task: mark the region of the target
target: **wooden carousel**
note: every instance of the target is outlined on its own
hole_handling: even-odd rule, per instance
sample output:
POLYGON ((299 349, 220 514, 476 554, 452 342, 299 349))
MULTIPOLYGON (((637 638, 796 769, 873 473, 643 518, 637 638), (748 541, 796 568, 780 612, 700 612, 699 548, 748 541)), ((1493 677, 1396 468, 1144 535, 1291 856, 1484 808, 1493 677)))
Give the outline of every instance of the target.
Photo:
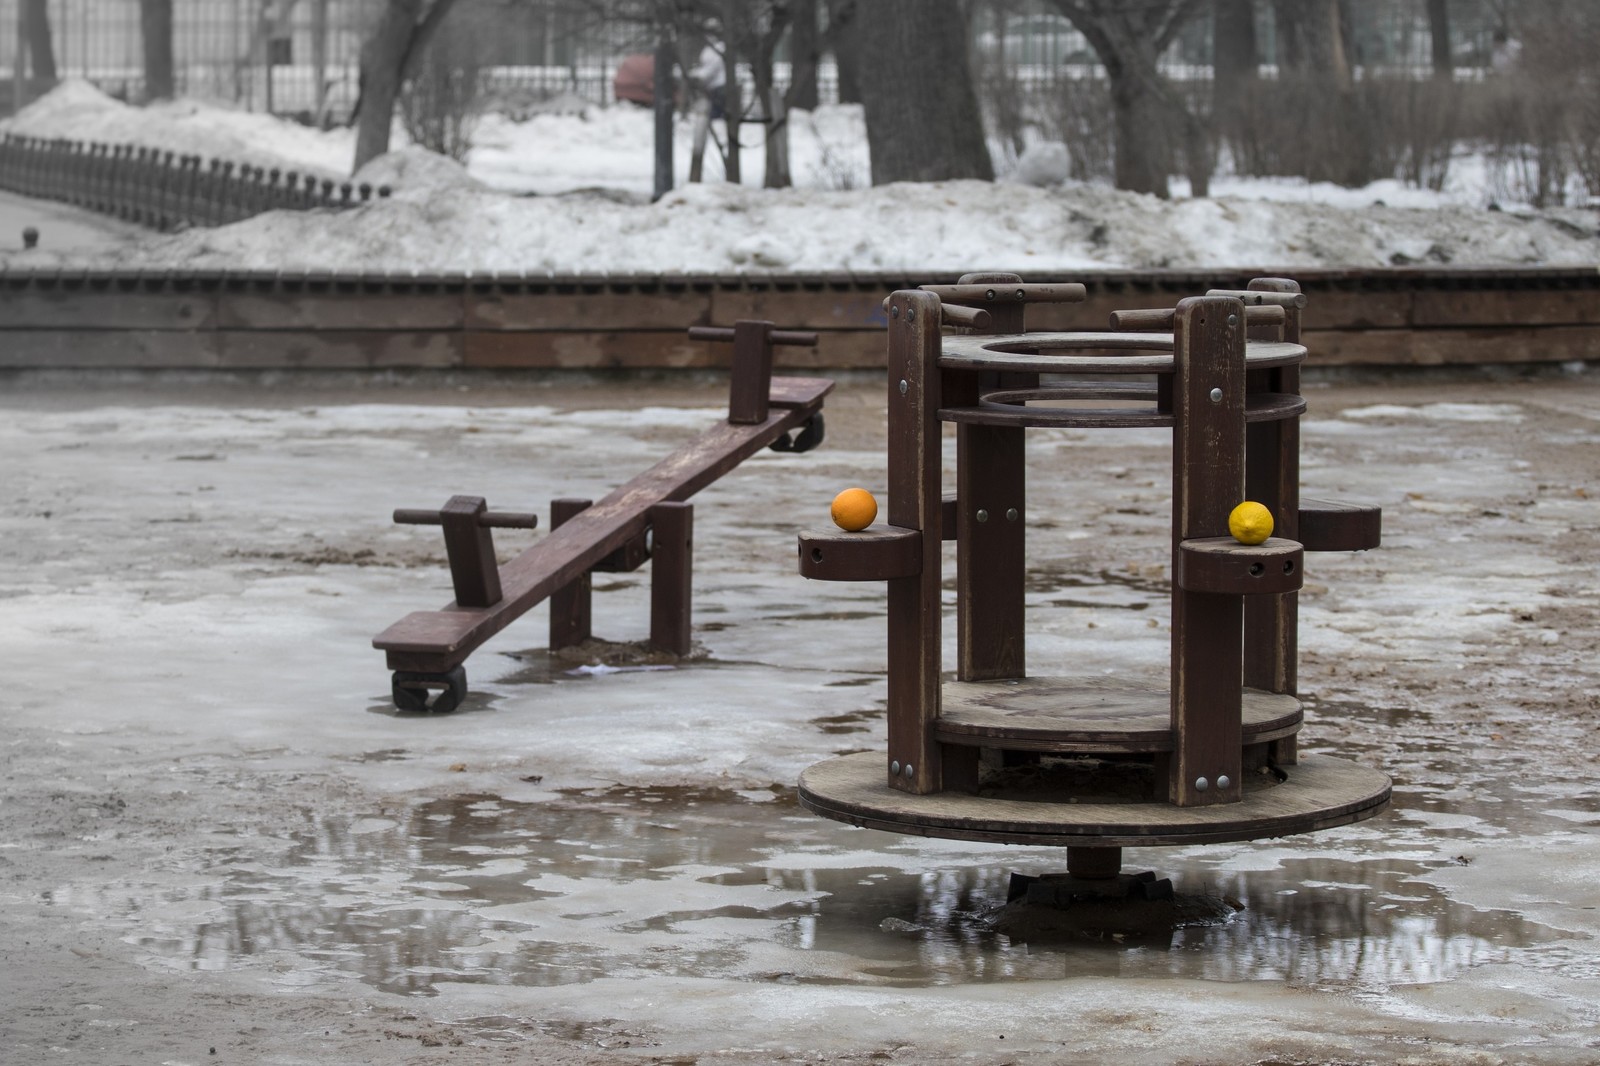
POLYGON ((1108 332, 1027 333, 1023 316, 1028 303, 1083 300, 1080 285, 1031 285, 1012 274, 968 274, 958 283, 897 292, 888 297, 888 522, 856 531, 810 530, 799 535, 799 570, 812 579, 888 582, 888 750, 849 755, 813 765, 799 779, 800 802, 822 816, 893 832, 994 842, 1066 846, 1068 875, 1074 882, 1122 882, 1122 848, 1278 837, 1348 824, 1374 816, 1388 805, 1391 781, 1379 771, 1340 759, 1298 754, 1303 709, 1297 695, 1297 600, 1306 552, 1360 550, 1378 546, 1379 510, 1304 500, 1298 494, 1302 294, 1292 280, 1257 278, 1243 291, 1212 291, 1168 309, 1116 312, 1108 332), (1170 670, 1165 684, 1029 673, 1025 659, 1026 497, 1024 435, 1029 427, 1171 427, 1173 472, 1170 670), (941 661, 941 542, 954 539, 958 662, 949 678, 941 661), (1229 516, 1245 500, 1269 510, 1276 535, 1248 544, 1230 534, 1229 516), (955 492, 945 493, 941 457, 944 422, 957 427, 955 492))

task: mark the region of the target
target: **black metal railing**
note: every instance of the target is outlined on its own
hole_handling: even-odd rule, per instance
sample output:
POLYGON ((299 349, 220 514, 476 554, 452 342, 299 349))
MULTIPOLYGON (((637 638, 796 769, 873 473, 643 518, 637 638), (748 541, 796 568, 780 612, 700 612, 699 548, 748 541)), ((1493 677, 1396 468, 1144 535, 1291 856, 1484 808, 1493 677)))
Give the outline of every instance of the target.
POLYGON ((159 229, 222 225, 274 210, 344 209, 390 194, 389 187, 337 182, 322 175, 211 158, 143 146, 6 134, 0 142, 0 187, 30 197, 60 201, 159 229))

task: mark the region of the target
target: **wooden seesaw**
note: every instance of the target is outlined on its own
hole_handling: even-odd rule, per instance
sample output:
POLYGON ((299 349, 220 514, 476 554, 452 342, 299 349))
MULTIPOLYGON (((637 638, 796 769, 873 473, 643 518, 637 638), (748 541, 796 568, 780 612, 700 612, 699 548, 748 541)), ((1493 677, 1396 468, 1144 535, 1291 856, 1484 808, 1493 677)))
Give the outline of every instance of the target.
POLYGON ((1297 692, 1297 600, 1306 552, 1376 548, 1381 518, 1378 509, 1303 501, 1298 491, 1302 293, 1293 281, 1261 277, 1241 291, 1214 291, 1166 309, 1115 313, 1110 332, 1026 333, 1025 305, 1071 287, 1026 286, 1016 275, 982 274, 956 284, 896 292, 888 299, 888 522, 858 532, 813 529, 799 535, 799 570, 822 580, 884 580, 888 587, 888 750, 843 756, 812 766, 800 776, 799 801, 815 813, 861 826, 911 834, 994 842, 1065 845, 1067 875, 1013 880, 1013 899, 1052 904, 1080 898, 1165 898, 1171 883, 1121 873, 1123 847, 1235 841, 1318 830, 1371 818, 1389 804, 1390 780, 1377 770, 1326 756, 1300 757, 1297 741, 1303 715, 1297 692), (1165 682, 1030 674, 1025 654, 1026 490, 1023 437, 1029 427, 1171 427, 1173 475, 1170 661, 1165 682), (956 541, 955 589, 958 660, 948 680, 941 661, 941 541, 956 541), (1262 503, 1274 518, 1277 534, 1252 545, 1230 536, 1229 513, 1246 499, 1262 503), (957 432, 954 496, 943 494, 942 437, 946 422, 957 432))
POLYGON ((491 512, 481 497, 454 496, 439 511, 396 510, 396 523, 442 525, 456 600, 439 610, 412 612, 375 637, 372 644, 386 654, 397 709, 446 713, 458 707, 467 690, 464 663, 473 651, 541 602, 550 600, 549 647, 557 650, 589 639, 591 572, 631 571, 651 560, 651 647, 681 655, 690 651, 692 535, 692 504, 685 501, 764 448, 801 452, 817 446, 823 439, 822 404, 834 385, 830 379, 772 376, 774 345, 816 346, 816 333, 778 330, 768 321, 738 320, 733 328, 693 327, 691 339, 734 343, 728 416, 599 501, 559 499, 552 502, 550 533, 502 567, 496 564, 492 528, 534 528, 535 514, 491 512))

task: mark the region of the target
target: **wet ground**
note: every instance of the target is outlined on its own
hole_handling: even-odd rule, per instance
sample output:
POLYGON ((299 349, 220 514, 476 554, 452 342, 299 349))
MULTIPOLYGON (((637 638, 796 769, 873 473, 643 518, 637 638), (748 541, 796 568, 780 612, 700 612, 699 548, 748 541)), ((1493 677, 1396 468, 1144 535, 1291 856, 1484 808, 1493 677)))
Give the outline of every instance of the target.
MULTIPOLYGON (((1157 934, 1023 938, 995 930, 1011 874, 1062 870, 1059 852, 893 836, 816 819, 794 803, 794 777, 819 758, 882 746, 883 589, 806 583, 793 573, 793 530, 821 523, 838 487, 883 484, 880 383, 849 381, 830 405, 828 443, 808 456, 763 455, 696 498, 695 657, 674 665, 599 647, 590 662, 544 654, 542 610, 472 657, 467 703, 449 717, 395 713, 371 635, 402 614, 450 599, 437 531, 386 525, 387 512, 471 491, 506 509, 545 510, 550 497, 598 495, 716 417, 717 382, 18 377, 7 380, 0 437, 0 643, 6 666, 0 832, 0 1040, 26 1062, 845 1062, 1588 1063, 1600 1058, 1599 668, 1600 375, 1574 367, 1538 376, 1319 381, 1310 390, 1303 471, 1307 495, 1383 504, 1385 548, 1361 555, 1308 557, 1302 623, 1305 748, 1385 768, 1396 780, 1393 810, 1368 823, 1279 841, 1127 851, 1128 865, 1171 877, 1180 896, 1227 900, 1226 916, 1157 934)), ((1167 466, 1164 433, 1060 431, 1030 435, 1029 659, 1039 671, 1145 676, 1164 669, 1167 466)), ((624 645, 647 630, 646 573, 596 576, 596 631, 624 645)), ((504 531, 502 555, 542 534, 504 531)))

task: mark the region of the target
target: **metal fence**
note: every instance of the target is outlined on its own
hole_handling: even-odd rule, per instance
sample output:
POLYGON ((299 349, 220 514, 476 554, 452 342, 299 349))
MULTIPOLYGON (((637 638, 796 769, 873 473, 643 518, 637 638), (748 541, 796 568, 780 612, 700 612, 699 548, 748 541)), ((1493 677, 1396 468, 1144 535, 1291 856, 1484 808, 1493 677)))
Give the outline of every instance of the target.
MULTIPOLYGON (((360 43, 385 0, 174 0, 174 86, 180 94, 258 110, 337 122, 347 116, 357 96, 360 43)), ((630 52, 649 51, 648 29, 615 13, 621 5, 567 0, 461 0, 450 16, 473 35, 474 56, 493 96, 540 99, 566 93, 598 105, 613 102, 612 79, 618 63, 630 52)), ((1010 70, 1014 81, 1043 91, 1059 81, 1104 77, 1089 43, 1045 0, 991 0, 973 5, 971 36, 976 61, 1010 70)), ((138 101, 144 90, 139 0, 49 0, 46 4, 58 77, 86 78, 114 96, 138 101)), ((1425 0, 1345 0, 1347 49, 1358 75, 1428 77, 1432 60, 1425 0)), ((1451 0, 1452 50, 1460 77, 1472 78, 1488 65, 1492 33, 1503 17, 1504 0, 1451 0)), ((1165 72, 1179 81, 1209 80, 1213 29, 1208 14, 1191 21, 1162 61, 1165 72)), ((9 73, 10 91, 0 88, 0 110, 31 95, 18 63, 18 0, 0 0, 0 78, 9 73)), ((1257 4, 1257 35, 1264 77, 1276 71, 1272 3, 1257 4)), ((823 103, 838 100, 831 64, 818 92, 823 103)), ((787 53, 779 49, 778 87, 787 85, 787 53)))

